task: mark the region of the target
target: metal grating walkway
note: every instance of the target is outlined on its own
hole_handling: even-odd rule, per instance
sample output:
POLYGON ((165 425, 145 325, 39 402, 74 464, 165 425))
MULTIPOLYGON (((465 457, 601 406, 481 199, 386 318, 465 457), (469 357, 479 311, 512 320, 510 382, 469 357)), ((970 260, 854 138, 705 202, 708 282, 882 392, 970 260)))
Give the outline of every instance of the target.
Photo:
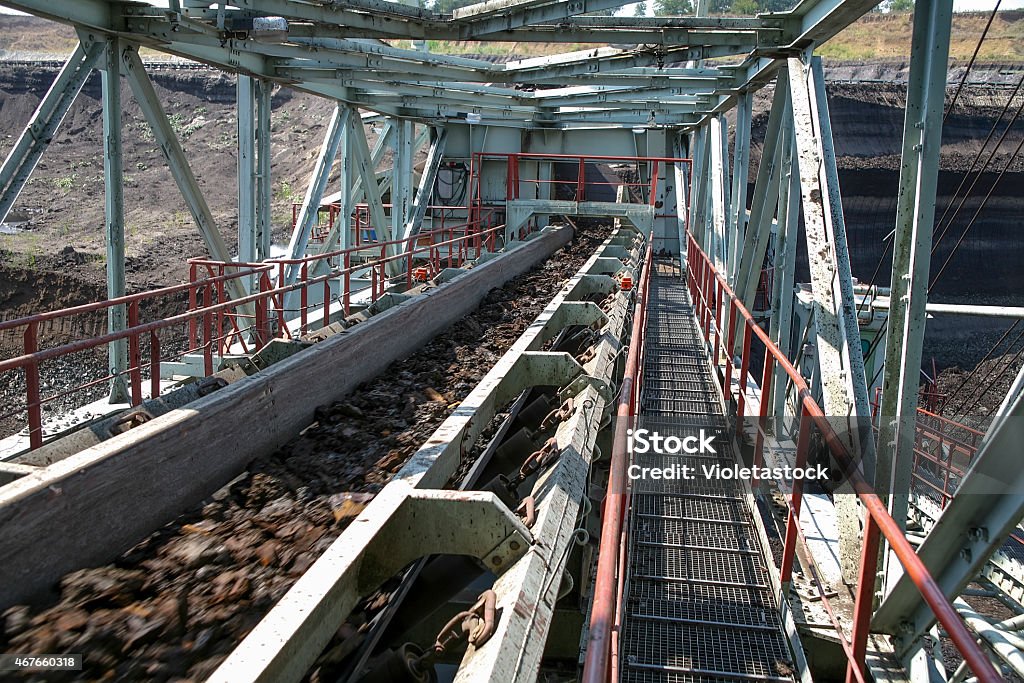
MULTIPOLYGON (((691 481, 639 480, 634 482, 629 529, 630 556, 622 641, 621 681, 632 683, 684 683, 738 681, 793 681, 789 647, 782 630, 761 545, 745 500, 742 483, 701 477, 691 481)), ((658 261, 652 274, 639 427, 676 435, 682 425, 725 436, 724 415, 715 380, 699 334, 678 262, 658 261)), ((714 439, 718 454, 669 455, 635 454, 633 463, 642 466, 733 464, 732 449, 719 447, 728 439, 714 439)))

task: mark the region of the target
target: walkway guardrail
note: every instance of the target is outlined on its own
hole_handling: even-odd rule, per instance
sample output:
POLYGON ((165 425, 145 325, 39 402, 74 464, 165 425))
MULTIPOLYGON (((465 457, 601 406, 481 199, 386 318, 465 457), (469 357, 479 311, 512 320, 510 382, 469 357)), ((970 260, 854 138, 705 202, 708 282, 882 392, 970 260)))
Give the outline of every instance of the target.
MULTIPOLYGON (((751 347, 755 338, 763 347, 761 397, 767 395, 776 366, 783 370, 795 389, 799 408, 796 459, 795 468, 806 466, 813 431, 817 432, 846 476, 866 511, 863 547, 855 595, 854 616, 851 635, 847 637, 819 580, 815 581, 847 659, 847 682, 867 683, 865 659, 874 601, 877 567, 881 538, 885 539, 929 607, 980 682, 993 683, 1002 680, 966 625, 919 557, 897 522, 889 515, 885 504, 861 474, 847 446, 836 433, 812 395, 802 375, 781 352, 737 297, 692 236, 688 235, 686 277, 699 325, 713 358, 732 358, 739 327, 742 335, 739 390, 734 398, 731 386, 732 362, 726 362, 721 384, 727 401, 735 398, 737 405, 737 430, 742 429, 746 397, 742 388, 751 368, 751 347)), ((803 489, 799 479, 786 497, 787 523, 780 572, 783 593, 788 593, 793 571, 797 540, 802 534, 799 521, 803 489)), ((754 448, 754 465, 762 466, 768 401, 761 399, 754 448)))
MULTIPOLYGON (((383 296, 389 285, 430 279, 446 267, 457 267, 497 247, 504 226, 479 229, 470 223, 372 245, 376 257, 354 264, 354 254, 365 256, 367 247, 338 250, 304 258, 254 263, 227 262, 191 259, 189 283, 0 322, 0 332, 22 337, 22 355, 0 360, 0 374, 23 372, 25 399, 21 405, 11 405, 0 414, 0 420, 25 417, 31 450, 40 447, 44 442, 43 412, 60 400, 124 377, 131 405, 140 405, 144 399, 144 376, 148 374, 150 397, 160 396, 160 366, 190 354, 202 354, 204 375, 215 372, 215 359, 223 357, 237 344, 243 354, 256 352, 275 338, 290 338, 312 331, 311 313, 325 302, 339 300, 343 314, 350 314, 354 274, 366 275, 369 304, 383 296), (127 366, 44 396, 44 383, 39 367, 48 361, 90 352, 117 343, 127 345, 127 366), (41 348, 40 333, 56 322, 74 328, 73 321, 83 315, 124 316, 126 328, 41 348), (256 290, 242 298, 230 298, 228 283, 241 281, 256 290), (284 272, 289 265, 299 265, 299 275, 294 283, 285 283, 284 272), (150 307, 162 311, 159 318, 143 322, 142 311, 150 307), (295 308, 288 308, 286 295, 294 292, 299 301, 295 308), (333 297, 330 282, 341 282, 338 295, 333 297), (313 267, 322 263, 326 272, 316 276, 313 267), (398 274, 388 273, 388 264, 397 264, 398 274), (310 295, 316 290, 322 291, 323 302, 310 295), (167 308, 185 310, 167 315, 167 308)), ((330 317, 324 314, 318 322, 325 327, 330 317)))
POLYGON ((612 449, 607 490, 602 509, 602 522, 598 560, 583 679, 587 683, 610 680, 617 681, 618 639, 622 617, 621 602, 624 591, 627 517, 629 507, 627 429, 635 427, 637 399, 642 385, 643 351, 646 332, 647 303, 653 259, 653 235, 649 235, 641 277, 637 287, 632 327, 624 375, 619 388, 616 409, 617 417, 612 449))

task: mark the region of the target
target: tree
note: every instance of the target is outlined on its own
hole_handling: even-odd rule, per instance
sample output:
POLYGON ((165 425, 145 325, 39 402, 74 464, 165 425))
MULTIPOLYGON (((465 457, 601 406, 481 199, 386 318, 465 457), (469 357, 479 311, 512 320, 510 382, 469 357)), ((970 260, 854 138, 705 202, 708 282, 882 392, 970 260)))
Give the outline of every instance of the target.
POLYGON ((634 16, 637 17, 642 17, 646 16, 647 11, 647 7, 646 2, 640 2, 635 5, 634 16))
POLYGON ((887 8, 889 12, 896 12, 901 13, 912 12, 914 8, 914 4, 913 0, 890 0, 887 4, 887 8))
POLYGON ((693 14, 694 10, 693 4, 691 0, 654 0, 654 11, 657 16, 680 16, 693 14))
POLYGON ((757 1, 755 0, 735 0, 732 4, 731 13, 747 16, 751 16, 757 14, 761 9, 757 1))
POLYGON ((759 11, 764 12, 779 12, 791 10, 796 5, 796 0, 758 0, 759 11))
POLYGON ((450 14, 456 9, 476 3, 479 0, 433 0, 432 9, 437 12, 444 14, 450 14))

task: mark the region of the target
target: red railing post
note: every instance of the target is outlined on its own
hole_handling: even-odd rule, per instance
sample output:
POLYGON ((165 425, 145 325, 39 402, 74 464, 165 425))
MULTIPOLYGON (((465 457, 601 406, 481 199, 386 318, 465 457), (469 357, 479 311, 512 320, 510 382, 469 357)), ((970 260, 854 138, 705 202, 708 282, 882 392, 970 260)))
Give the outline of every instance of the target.
MULTIPOLYGON (((223 328, 223 320, 225 315, 227 315, 226 311, 218 310, 216 316, 216 327, 218 343, 223 355, 227 341, 224 337, 223 328)), ((226 301, 224 284, 223 280, 218 279, 216 284, 217 302, 222 303, 226 301)), ((222 266, 218 271, 220 275, 225 274, 225 270, 222 266)))
MULTIPOLYGON (((188 290, 188 310, 192 311, 196 309, 197 301, 197 288, 194 284, 196 281, 197 265, 191 262, 189 270, 189 281, 191 285, 188 290)), ((195 317, 191 317, 188 322, 189 338, 189 347, 193 349, 197 348, 198 344, 198 322, 195 317)))
POLYGON ((308 264, 303 261, 300 271, 300 277, 302 284, 300 291, 300 330, 304 335, 308 330, 308 264))
MULTIPOLYGON (((750 351, 752 334, 750 323, 745 322, 744 326, 743 345, 741 360, 741 366, 738 381, 737 416, 737 435, 741 435, 746 406, 746 383, 749 371, 750 351)), ((731 366, 731 358, 728 357, 731 352, 731 347, 727 352, 727 361, 731 366)))
MULTIPOLYGON (((132 333, 128 340, 131 393, 131 404, 136 407, 142 403, 142 372, 139 333, 132 333)), ((139 325, 139 302, 136 298, 130 302, 128 309, 128 328, 134 328, 139 325)))
POLYGON ((351 274, 350 269, 350 251, 345 251, 343 255, 343 285, 342 299, 344 314, 347 317, 350 313, 350 278, 351 274))
MULTIPOLYGON (((787 524, 781 566, 782 595, 779 600, 785 600, 791 580, 799 525, 802 496, 803 480, 795 477, 792 483, 792 492, 788 509, 787 524)), ((801 404, 799 419, 799 431, 794 469, 799 470, 805 467, 810 445, 810 438, 811 422, 805 405, 801 404)))
POLYGON ((576 196, 576 202, 584 201, 585 193, 585 158, 581 156, 578 165, 578 178, 576 196))
POLYGON ((652 206, 656 206, 656 194, 658 181, 659 167, 659 162, 656 160, 651 163, 651 175, 649 204, 652 206))
MULTIPOLYGON (((27 408, 28 418, 30 447, 34 449, 41 447, 43 439, 41 411, 42 413, 39 370, 37 361, 33 360, 25 367, 27 408)), ((36 322, 29 322, 24 333, 24 355, 34 354, 38 349, 38 330, 36 322)))
MULTIPOLYGON (((213 374, 213 326, 212 313, 208 310, 203 312, 203 341, 204 373, 207 377, 213 374)), ((208 283, 204 288, 204 310, 212 306, 212 287, 208 283)))
POLYGON ((331 295, 330 280, 326 278, 323 282, 323 311, 321 328, 327 327, 330 323, 330 315, 331 295))
POLYGON ((732 364, 730 355, 731 351, 735 346, 735 339, 737 312, 735 306, 729 305, 727 315, 728 321, 727 346, 727 360, 725 366, 725 375, 723 385, 724 394, 727 402, 732 400, 732 390, 731 386, 732 372, 732 364))
MULTIPOLYGON (((755 468, 763 467, 763 451, 765 432, 767 428, 768 409, 774 372, 774 357, 766 347, 760 390, 759 417, 754 447, 753 464, 755 468)), ((756 491, 759 487, 759 480, 756 468, 752 481, 752 488, 756 491)))
POLYGON ((157 398, 160 394, 160 343, 158 334, 155 330, 150 333, 150 348, 151 398, 157 398))
POLYGON ((852 683, 856 680, 855 667, 861 674, 865 673, 865 657, 871 617, 873 610, 878 564, 880 529, 872 516, 867 513, 855 600, 853 619, 853 627, 851 636, 853 661, 848 661, 846 677, 847 683, 852 683))

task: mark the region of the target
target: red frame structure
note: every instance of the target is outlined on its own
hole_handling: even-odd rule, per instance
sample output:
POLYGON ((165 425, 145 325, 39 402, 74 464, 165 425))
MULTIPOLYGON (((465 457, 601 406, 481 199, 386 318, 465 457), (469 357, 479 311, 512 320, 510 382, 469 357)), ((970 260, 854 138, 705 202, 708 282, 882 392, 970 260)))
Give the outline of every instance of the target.
MULTIPOLYGON (((802 375, 775 345, 738 298, 691 235, 687 234, 687 283, 698 323, 713 358, 732 357, 739 326, 743 328, 740 367, 741 387, 750 371, 753 340, 763 345, 762 396, 766 394, 778 366, 795 388, 800 409, 795 467, 806 465, 812 430, 816 429, 848 478, 867 513, 862 555, 855 595, 854 621, 848 638, 829 601, 815 566, 808 567, 847 659, 847 682, 867 683, 865 660, 875 593, 880 540, 884 537, 909 577, 979 681, 994 683, 1002 679, 885 506, 857 469, 855 461, 812 396, 802 375)), ((638 298, 631 345, 618 405, 620 420, 615 433, 608 493, 603 508, 602 531, 590 635, 583 676, 585 683, 615 682, 618 665, 616 643, 624 593, 622 585, 627 548, 623 541, 629 496, 612 486, 625 481, 628 464, 624 431, 636 417, 635 402, 643 380, 640 374, 647 294, 638 298)), ((797 540, 803 537, 799 522, 803 490, 798 480, 786 499, 787 511, 786 532, 780 569, 780 592, 788 594, 796 553, 797 540)), ((737 407, 737 430, 742 429, 746 399, 743 390, 733 393, 731 383, 732 363, 726 363, 719 377, 727 402, 735 399, 737 407)), ((754 465, 762 465, 768 402, 761 400, 754 449, 754 465)), ((641 282, 642 291, 648 291, 649 266, 641 282)))
POLYGON ((316 287, 322 287, 325 301, 330 299, 330 280, 342 280, 340 298, 346 316, 350 311, 352 274, 365 269, 369 272, 371 304, 385 293, 387 285, 401 278, 411 288, 414 267, 426 268, 430 278, 446 267, 456 267, 495 248, 505 226, 483 227, 480 222, 452 226, 403 239, 323 253, 298 259, 284 259, 261 263, 224 262, 201 259, 189 260, 190 282, 108 300, 0 322, 0 332, 23 336, 22 355, 0 361, 0 372, 25 372, 25 405, 0 417, 10 417, 26 411, 30 449, 43 445, 42 414, 46 404, 115 379, 112 373, 44 398, 40 380, 40 363, 124 341, 128 347, 127 373, 131 405, 143 403, 143 372, 149 369, 151 397, 160 395, 160 364, 193 353, 203 353, 204 375, 214 374, 214 356, 222 357, 234 343, 239 343, 246 354, 259 350, 274 338, 309 332, 309 294, 316 287), (128 328, 44 349, 38 347, 41 327, 70 320, 85 314, 112 314, 119 307, 126 307, 128 328), (148 322, 141 321, 141 307, 146 304, 183 305, 185 311, 148 322), (165 355, 161 334, 179 333, 184 329, 185 349, 165 355), (239 280, 252 283, 254 293, 239 299, 230 299, 226 283, 239 280), (295 311, 285 308, 285 294, 296 291, 301 301, 295 311), (296 282, 282 285, 287 267, 300 267, 296 282), (389 276, 386 268, 390 262, 404 265, 401 275, 389 276), (285 316, 294 311, 300 320, 297 329, 290 330, 285 316), (310 274, 319 262, 326 262, 329 272, 312 278, 310 274), (276 283, 269 276, 276 270, 276 283))

